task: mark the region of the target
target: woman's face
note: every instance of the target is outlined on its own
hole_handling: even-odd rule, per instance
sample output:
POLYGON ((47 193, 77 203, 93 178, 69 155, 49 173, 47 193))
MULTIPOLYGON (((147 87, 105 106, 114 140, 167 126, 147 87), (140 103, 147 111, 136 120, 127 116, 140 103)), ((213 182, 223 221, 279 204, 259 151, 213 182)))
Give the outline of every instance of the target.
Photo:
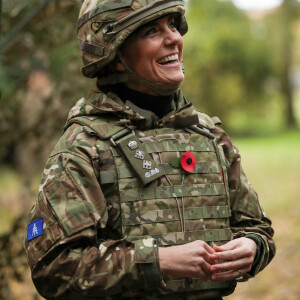
MULTIPOLYGON (((122 53, 122 58, 125 64, 139 76, 150 81, 158 83, 179 84, 184 78, 184 76, 181 64, 182 60, 183 40, 181 34, 178 32, 175 20, 173 15, 168 15, 155 20, 147 24, 140 29, 131 37, 125 43, 122 53)), ((130 81, 127 84, 128 87, 148 94, 156 94, 151 88, 140 83, 130 81)), ((116 68, 121 71, 123 66, 120 65, 116 68)))

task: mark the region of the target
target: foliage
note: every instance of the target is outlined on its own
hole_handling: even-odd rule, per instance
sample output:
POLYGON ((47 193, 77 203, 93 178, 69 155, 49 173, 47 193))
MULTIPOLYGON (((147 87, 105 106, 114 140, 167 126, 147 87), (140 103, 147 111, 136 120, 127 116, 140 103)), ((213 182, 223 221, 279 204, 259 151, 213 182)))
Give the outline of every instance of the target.
POLYGON ((296 35, 299 28, 300 4, 298 0, 284 0, 279 10, 275 11, 272 15, 265 18, 269 34, 269 40, 271 47, 277 51, 272 51, 271 55, 272 63, 274 67, 274 73, 279 78, 281 92, 283 96, 283 109, 285 117, 285 125, 290 128, 297 128, 297 118, 294 107, 295 97, 294 88, 291 77, 292 77, 292 70, 299 60, 300 57, 297 45, 296 35))
MULTIPOLYGON (((2 50, 0 58, 0 87, 1 91, 0 106, 0 159, 18 165, 20 158, 16 154, 21 146, 25 148, 30 135, 33 143, 39 143, 39 137, 45 133, 50 142, 60 133, 65 121, 68 111, 77 99, 82 96, 90 84, 87 84, 80 72, 81 60, 76 40, 76 23, 81 0, 63 0, 55 1, 49 5, 31 20, 28 25, 23 28, 21 32, 12 38, 2 50), (43 114, 38 118, 37 116, 31 117, 36 113, 43 114), (42 74, 41 80, 36 73, 42 74), (47 118, 52 118, 52 124, 47 118), (31 123, 30 128, 25 123, 31 123), (32 124, 35 117, 36 123, 32 124), (33 135, 37 140, 32 140, 33 135)), ((8 34, 12 28, 39 5, 40 1, 35 0, 26 5, 22 0, 4 1, 2 27, 4 37, 8 34)), ((40 160, 33 161, 32 165, 38 164, 43 165, 49 150, 40 160)), ((42 148, 36 150, 41 153, 42 148)))
MULTIPOLYGON (((264 133, 281 129, 283 122, 282 112, 286 101, 282 89, 280 75, 285 64, 283 59, 284 32, 290 26, 294 26, 298 16, 294 16, 292 25, 283 26, 276 13, 262 19, 250 19, 244 12, 237 9, 230 1, 204 0, 189 0, 187 4, 187 17, 189 25, 189 31, 185 37, 184 62, 186 72, 183 87, 187 99, 192 102, 202 111, 211 115, 218 115, 223 122, 225 128, 236 134, 251 134, 264 133)), ((76 39, 76 24, 78 13, 82 0, 55 0, 31 20, 6 46, 0 53, 0 88, 1 92, 0 105, 0 161, 5 161, 18 166, 20 159, 20 149, 27 147, 29 138, 37 145, 35 149, 36 154, 45 153, 38 159, 34 159, 31 165, 40 164, 40 169, 50 151, 49 143, 43 144, 46 139, 52 145, 63 127, 68 111, 75 101, 84 95, 93 83, 90 79, 86 79, 80 74, 81 61, 76 39), (44 85, 37 78, 36 73, 42 74, 44 85), (36 125, 32 125, 35 114, 42 114, 39 118, 35 118, 36 125)), ((3 2, 2 30, 4 37, 20 21, 40 4, 40 0, 33 0, 29 3, 19 0, 12 0, 3 2)), ((295 0, 286 0, 294 4, 295 0)))
POLYGON ((197 104, 199 108, 211 115, 218 114, 228 125, 234 112, 252 103, 263 107, 265 98, 264 83, 272 75, 272 67, 270 59, 271 50, 264 40, 255 38, 251 32, 253 24, 245 14, 239 10, 230 1, 220 2, 215 0, 207 1, 190 0, 187 13, 189 24, 189 31, 185 39, 184 63, 187 70, 184 86, 186 96, 197 104))

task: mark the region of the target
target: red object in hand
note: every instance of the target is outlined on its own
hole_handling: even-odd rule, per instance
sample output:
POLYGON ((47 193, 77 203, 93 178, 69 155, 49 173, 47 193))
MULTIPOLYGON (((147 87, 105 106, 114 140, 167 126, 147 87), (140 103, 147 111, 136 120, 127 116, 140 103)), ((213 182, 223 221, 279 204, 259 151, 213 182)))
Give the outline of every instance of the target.
POLYGON ((181 165, 184 170, 188 172, 193 172, 194 168, 196 165, 196 160, 194 156, 190 151, 186 151, 181 157, 181 165))

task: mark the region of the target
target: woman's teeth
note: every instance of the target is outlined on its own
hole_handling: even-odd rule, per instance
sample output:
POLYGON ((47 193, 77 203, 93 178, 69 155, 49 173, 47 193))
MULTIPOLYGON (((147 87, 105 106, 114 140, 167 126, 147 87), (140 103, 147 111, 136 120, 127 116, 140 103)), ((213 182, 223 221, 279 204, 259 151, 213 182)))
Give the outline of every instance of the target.
POLYGON ((176 55, 173 55, 165 57, 157 62, 160 64, 166 64, 171 63, 178 60, 179 57, 178 54, 174 54, 176 55))

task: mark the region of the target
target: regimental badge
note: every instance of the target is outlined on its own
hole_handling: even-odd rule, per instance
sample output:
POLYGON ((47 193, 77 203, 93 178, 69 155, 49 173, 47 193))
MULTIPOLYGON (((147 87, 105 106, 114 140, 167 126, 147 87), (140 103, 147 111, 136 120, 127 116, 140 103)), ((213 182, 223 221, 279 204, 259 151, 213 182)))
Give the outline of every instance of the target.
POLYGON ((143 160, 145 156, 145 153, 143 151, 139 150, 137 150, 135 154, 135 157, 139 159, 143 160))
POLYGON ((148 178, 149 178, 159 173, 159 170, 160 169, 156 168, 155 169, 145 173, 145 177, 148 178))
POLYGON ((132 150, 134 150, 138 148, 138 143, 135 141, 131 141, 128 143, 128 147, 132 150))
POLYGON ((28 225, 27 237, 27 241, 29 241, 39 236, 43 235, 43 217, 40 218, 34 221, 28 225))
POLYGON ((143 161, 143 168, 146 169, 151 169, 152 164, 151 163, 150 161, 144 160, 143 161))

